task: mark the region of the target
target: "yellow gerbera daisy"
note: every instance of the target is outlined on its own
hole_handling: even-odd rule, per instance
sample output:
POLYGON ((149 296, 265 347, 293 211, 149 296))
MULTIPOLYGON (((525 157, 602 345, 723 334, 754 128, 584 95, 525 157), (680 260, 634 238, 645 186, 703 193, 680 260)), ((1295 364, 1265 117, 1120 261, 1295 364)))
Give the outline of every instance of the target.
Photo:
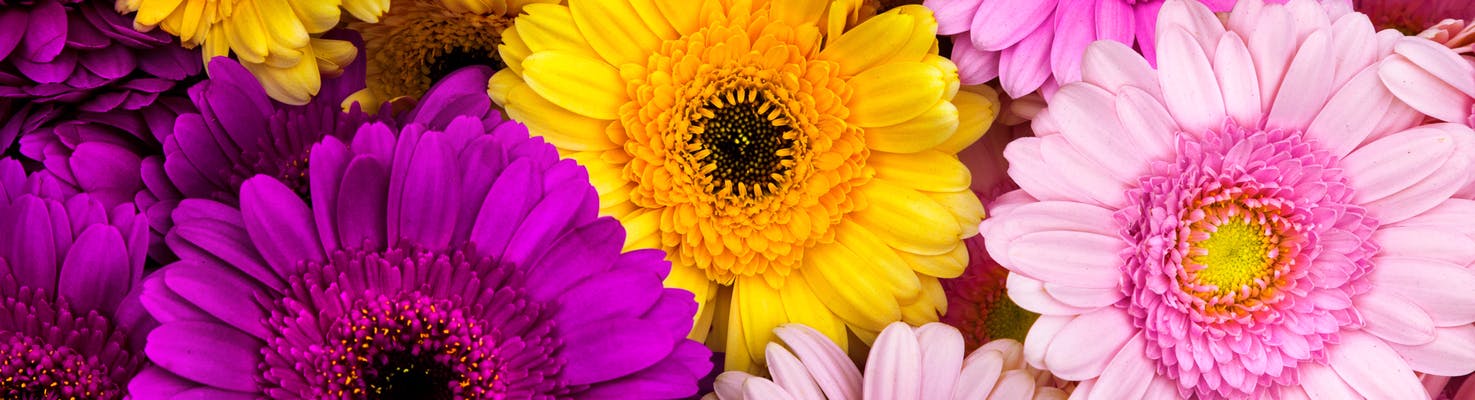
POLYGON ((361 20, 375 21, 389 8, 389 0, 117 0, 116 7, 121 12, 136 12, 134 24, 139 30, 149 30, 157 27, 179 37, 186 47, 203 46, 202 54, 206 62, 213 57, 235 54, 241 63, 256 76, 273 99, 290 104, 306 104, 320 89, 322 75, 335 76, 355 58, 357 50, 351 42, 319 38, 318 35, 336 26, 340 17, 340 7, 361 20))
POLYGON ((368 72, 367 88, 345 100, 345 105, 357 102, 364 104, 377 104, 400 97, 414 98, 424 94, 434 81, 460 68, 471 65, 487 65, 499 70, 503 65, 496 49, 501 43, 501 32, 510 26, 525 5, 537 3, 558 3, 558 0, 393 0, 388 13, 377 23, 353 21, 348 24, 349 28, 361 32, 364 38, 368 72))
POLYGON ((727 369, 748 369, 761 361, 773 327, 793 321, 816 328, 838 343, 846 343, 847 329, 868 342, 891 321, 903 320, 915 324, 936 321, 946 302, 937 278, 959 276, 968 259, 961 239, 974 235, 984 211, 971 191, 968 171, 954 154, 980 137, 998 108, 991 96, 960 91, 955 65, 937 54, 936 20, 926 7, 906 6, 869 18, 858 13, 860 1, 784 0, 570 0, 568 6, 531 4, 504 35, 500 52, 508 67, 491 78, 489 93, 512 116, 586 167, 600 195, 601 212, 621 220, 629 232, 626 246, 665 248, 674 267, 665 284, 693 291, 701 308, 692 337, 727 352, 727 369))

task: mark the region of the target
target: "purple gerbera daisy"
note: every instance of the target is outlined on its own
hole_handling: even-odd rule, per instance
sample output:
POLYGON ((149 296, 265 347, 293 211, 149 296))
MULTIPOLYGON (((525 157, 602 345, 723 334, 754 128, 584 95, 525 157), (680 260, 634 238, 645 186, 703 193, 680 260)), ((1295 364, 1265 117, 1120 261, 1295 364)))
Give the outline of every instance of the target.
POLYGON ((696 394, 697 380, 710 370, 709 350, 686 337, 697 309, 692 293, 661 287, 670 267, 659 250, 622 251, 625 230, 613 219, 597 217, 598 198, 583 168, 568 160, 560 161, 554 148, 530 137, 525 127, 482 112, 489 69, 473 67, 452 74, 431 90, 397 130, 382 122, 364 123, 347 144, 333 135, 312 147, 305 193, 274 176, 258 175, 240 184, 239 208, 208 199, 183 199, 173 213, 175 228, 167 238, 181 259, 152 275, 144 284, 143 304, 162 324, 150 334, 146 354, 155 363, 129 385, 135 397, 166 398, 183 393, 211 398, 403 398, 470 399, 493 398, 674 398, 696 394))
POLYGON ((179 90, 181 81, 192 79, 202 72, 198 52, 180 48, 171 37, 160 32, 143 33, 133 29, 131 19, 114 12, 112 0, 0 0, 0 147, 40 162, 60 181, 87 192, 109 205, 131 200, 139 185, 137 166, 140 155, 156 151, 160 139, 168 134, 175 116, 189 107, 179 90))
MULTIPOLYGON (((181 114, 175 122, 174 133, 163 141, 163 155, 145 158, 140 168, 145 189, 134 200, 150 219, 155 235, 166 234, 172 225, 170 215, 180 200, 190 198, 211 199, 230 206, 237 206, 240 183, 257 174, 273 176, 304 197, 308 195, 307 169, 310 148, 329 135, 348 142, 358 127, 366 122, 379 120, 360 110, 358 103, 346 111, 340 110, 340 101, 364 86, 364 63, 360 61, 350 65, 339 78, 325 80, 321 94, 308 104, 296 106, 274 102, 249 71, 236 61, 218 56, 208 66, 210 79, 189 88, 188 95, 197 111, 181 114)), ((174 259, 165 249, 157 249, 155 258, 166 262, 174 259)), ((493 115, 489 104, 475 109, 482 116, 493 115)), ((471 91, 483 98, 487 97, 483 91, 471 91)), ((344 38, 357 43, 357 37, 344 38)))
POLYGON ((42 171, 28 178, 17 160, 0 158, 0 314, 5 315, 0 320, 0 399, 124 399, 126 385, 142 364, 142 334, 150 323, 134 292, 142 273, 148 237, 144 219, 128 204, 110 208, 88 194, 77 194, 42 171))

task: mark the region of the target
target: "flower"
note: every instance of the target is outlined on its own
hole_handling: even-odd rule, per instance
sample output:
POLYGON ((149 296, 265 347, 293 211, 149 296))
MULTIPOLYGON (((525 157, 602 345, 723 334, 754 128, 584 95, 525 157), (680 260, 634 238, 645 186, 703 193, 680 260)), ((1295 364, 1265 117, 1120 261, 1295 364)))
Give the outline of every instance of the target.
POLYGON ((322 398, 401 397, 458 398, 549 397, 624 398, 635 392, 650 398, 691 396, 710 367, 706 347, 685 338, 696 310, 691 293, 660 287, 669 267, 658 250, 620 251, 624 230, 611 218, 596 218, 597 197, 583 170, 571 161, 559 161, 552 147, 528 138, 525 128, 493 114, 483 86, 492 73, 487 68, 469 68, 448 76, 424 97, 398 132, 379 122, 362 125, 348 144, 329 135, 311 149, 307 199, 277 177, 260 174, 241 183, 239 208, 207 199, 185 199, 175 209, 171 246, 182 258, 151 275, 141 296, 146 307, 162 324, 150 334, 146 354, 155 364, 129 385, 134 396, 165 399, 180 392, 267 398, 322 398))
POLYGON ((1108 41, 1093 43, 1084 55, 1083 81, 1064 85, 1032 123, 1037 137, 1017 139, 1005 149, 1010 175, 1023 189, 1000 196, 980 228, 991 256, 1010 271, 1009 296, 1023 308, 1042 314, 1025 339, 1025 358, 1033 365, 1080 384, 1091 398, 1305 398, 1309 393, 1330 398, 1411 399, 1426 396, 1414 372, 1455 376, 1475 371, 1475 279, 1472 231, 1465 216, 1475 211, 1475 201, 1451 197, 1475 175, 1475 131, 1457 124, 1417 125, 1422 117, 1392 97, 1379 80, 1378 64, 1401 35, 1391 30, 1376 33, 1367 16, 1305 0, 1293 0, 1286 6, 1241 0, 1224 23, 1201 3, 1169 0, 1160 16, 1158 70, 1124 45, 1108 41))
POLYGON ((715 393, 707 396, 709 400, 775 399, 779 398, 810 399, 882 399, 891 400, 1011 398, 1066 399, 1075 384, 1056 379, 1048 373, 1025 365, 1021 343, 1011 339, 994 340, 965 355, 963 335, 955 328, 941 323, 929 323, 916 329, 897 321, 886 327, 876 340, 866 363, 864 376, 839 347, 818 331, 803 325, 791 324, 776 328, 775 333, 785 343, 769 343, 766 348, 770 362, 771 380, 739 371, 730 371, 718 376, 715 393))
POLYGON ((1398 40, 1393 47, 1394 55, 1382 62, 1379 71, 1382 81, 1397 98, 1420 112, 1438 120, 1471 126, 1475 126, 1475 113, 1471 112, 1475 104, 1475 69, 1470 58, 1462 56, 1444 45, 1421 37, 1406 37, 1398 40))
POLYGON ((379 104, 387 100, 402 97, 416 98, 424 94, 431 84, 459 68, 472 65, 485 65, 497 70, 504 67, 496 49, 501 43, 501 32, 510 26, 526 5, 557 2, 553 0, 394 0, 387 15, 377 22, 350 21, 349 28, 362 32, 365 38, 368 67, 367 87, 344 103, 379 104))
MULTIPOLYGON (((1156 58, 1157 45, 1153 39, 1159 11, 1164 4, 1163 0, 927 0, 923 4, 937 12, 939 33, 952 36, 952 58, 958 65, 961 81, 965 85, 976 85, 998 78, 1008 97, 1018 98, 1040 89, 1048 97, 1061 85, 1080 80, 1081 55, 1087 45, 1096 40, 1111 40, 1139 48, 1151 64, 1156 58)), ((1235 0, 1200 0, 1217 11, 1224 11, 1235 4, 1235 0)))
POLYGON ((138 303, 136 290, 143 270, 148 237, 145 219, 126 204, 109 208, 88 194, 74 192, 43 171, 27 177, 18 160, 0 158, 0 244, 0 308, 6 316, 0 319, 0 396, 8 399, 77 398, 114 400, 126 398, 125 385, 143 364, 143 335, 152 324, 138 303))
POLYGON ((325 38, 320 36, 340 23, 340 6, 358 19, 373 22, 388 10, 390 0, 309 1, 305 0, 116 0, 116 9, 121 12, 136 12, 133 25, 139 30, 146 31, 158 28, 178 38, 187 49, 201 46, 203 60, 234 54, 246 68, 254 74, 270 96, 280 102, 296 105, 306 104, 321 89, 321 75, 335 76, 357 56, 357 49, 348 41, 325 38))
MULTIPOLYGON (((325 81, 323 92, 310 103, 300 106, 285 105, 271 100, 249 72, 234 60, 218 56, 209 63, 210 79, 190 88, 188 96, 192 103, 191 112, 181 114, 173 126, 174 133, 163 141, 163 155, 146 157, 135 171, 141 174, 146 188, 135 197, 136 204, 150 217, 152 231, 162 237, 172 226, 171 214, 180 200, 190 198, 210 199, 231 206, 238 206, 240 184, 249 178, 261 174, 272 175, 306 199, 309 193, 307 171, 311 147, 330 135, 346 142, 351 140, 356 129, 372 119, 357 107, 341 112, 338 103, 363 86, 364 64, 360 61, 346 67, 344 76, 325 81)), ((173 259, 167 253, 155 258, 166 262, 173 259)), ((485 93, 472 92, 484 98, 485 93)), ((372 118, 379 122, 387 118, 372 118)))
POLYGON ((916 323, 934 321, 945 304, 937 278, 958 276, 967 262, 962 238, 973 236, 983 208, 968 188, 968 172, 954 154, 980 136, 998 109, 993 99, 958 89, 953 63, 935 55, 935 24, 929 10, 916 5, 897 8, 854 25, 850 5, 825 1, 761 1, 730 9, 713 1, 659 0, 652 9, 625 1, 574 0, 567 6, 530 6, 504 34, 500 55, 509 65, 490 80, 490 95, 514 118, 587 168, 601 197, 602 214, 617 217, 630 229, 626 246, 665 248, 674 266, 666 285, 694 291, 702 309, 691 337, 726 349, 726 369, 748 369, 761 360, 773 327, 789 322, 803 323, 844 344, 847 327, 867 342, 888 323, 903 319, 916 323))
POLYGON ((1368 15, 1375 27, 1382 29, 1395 29, 1410 35, 1414 35, 1438 24, 1447 19, 1468 19, 1475 18, 1475 3, 1463 0, 1352 0, 1352 6, 1356 11, 1368 15))

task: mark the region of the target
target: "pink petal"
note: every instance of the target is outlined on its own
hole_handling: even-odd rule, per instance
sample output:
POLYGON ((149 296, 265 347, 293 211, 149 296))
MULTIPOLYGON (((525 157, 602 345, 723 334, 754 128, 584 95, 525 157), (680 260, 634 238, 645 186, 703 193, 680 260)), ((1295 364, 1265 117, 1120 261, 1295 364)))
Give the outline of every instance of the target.
POLYGON ((1435 339, 1435 324, 1427 313, 1412 302, 1392 292, 1374 290, 1354 299, 1354 304, 1365 320, 1363 330, 1393 343, 1408 345, 1423 345, 1435 339))
MULTIPOLYGON (((1254 25, 1254 29, 1249 30, 1249 48, 1254 57, 1263 105, 1262 110, 1270 110, 1271 103, 1280 87, 1291 59, 1295 54, 1299 42, 1294 42, 1286 39, 1293 36, 1291 15, 1282 7, 1266 7, 1254 25)), ((1236 32, 1244 33, 1247 31, 1236 29, 1236 32)))
POLYGON ((756 377, 745 372, 739 371, 727 371, 718 375, 713 386, 714 391, 721 400, 744 400, 743 389, 745 382, 756 377))
POLYGON ((1334 155, 1341 157, 1358 147, 1369 137, 1394 101, 1392 94, 1387 90, 1378 77, 1377 67, 1367 67, 1338 90, 1327 103, 1306 130, 1306 135, 1315 140, 1334 155))
MULTIPOLYGON (((1443 202, 1457 191, 1471 183, 1472 157, 1475 157, 1475 133, 1463 125, 1445 124, 1436 124, 1421 127, 1389 136, 1354 152, 1349 158, 1363 151, 1372 151, 1373 145, 1388 140, 1420 140, 1428 146, 1450 147, 1454 149, 1448 161, 1429 175, 1396 193, 1364 204, 1381 223, 1390 224, 1419 214, 1443 202), (1430 140, 1431 136, 1420 133, 1410 137, 1409 133, 1427 129, 1443 131, 1443 138, 1430 140)), ((1357 177, 1349 174, 1355 189, 1362 190, 1357 177)), ((1441 137, 1433 134, 1433 138, 1441 137)))
POLYGON ((1008 295, 1012 301, 1022 308, 1038 314, 1051 315, 1076 315, 1090 312, 1091 308, 1080 308, 1064 303, 1047 293, 1043 282, 1018 274, 1010 273, 1006 280, 1008 295))
POLYGON ((1372 399, 1412 399, 1423 398, 1427 395, 1407 363, 1383 341, 1364 333, 1353 331, 1344 331, 1341 336, 1342 342, 1330 348, 1330 366, 1346 383, 1363 396, 1372 399))
POLYGON ((1126 45, 1110 41, 1097 41, 1087 47, 1082 59, 1082 80, 1088 82, 1114 93, 1120 93, 1122 86, 1131 86, 1151 93, 1154 98, 1161 98, 1158 75, 1143 57, 1126 45))
MULTIPOLYGON (((947 388, 952 394, 950 398, 956 400, 967 400, 987 398, 1000 377, 1004 364, 1002 353, 995 351, 979 349, 968 357, 954 386, 947 388)), ((941 399, 949 397, 931 397, 937 399, 941 399)))
POLYGON ((1080 152, 1088 146, 1074 145, 1063 135, 1053 135, 1041 138, 1041 157, 1054 171, 1057 182, 1063 183, 1083 192, 1084 196, 1081 200, 1089 199, 1091 203, 1115 209, 1125 207, 1127 199, 1123 194, 1130 186, 1130 178, 1119 177, 1108 170, 1104 163, 1095 161, 1080 152))
POLYGON ((1135 137, 1127 134, 1116 117, 1115 98, 1111 93, 1087 82, 1064 85, 1052 100, 1050 106, 1054 111, 1061 128, 1061 132, 1071 145, 1100 165, 1123 184, 1143 174, 1152 160, 1143 158, 1137 150, 1145 144, 1135 143, 1135 137))
MULTIPOLYGON (((1123 1, 1098 1, 1095 16, 1096 35, 1099 40, 1110 40, 1129 45, 1133 42, 1136 30, 1133 5, 1123 1)), ((1143 7, 1141 4, 1136 7, 1143 7)))
POLYGON ((1375 64, 1379 58, 1376 34, 1375 29, 1366 14, 1355 13, 1342 16, 1334 22, 1331 33, 1331 43, 1336 43, 1332 50, 1336 65, 1335 84, 1340 85, 1369 66, 1375 64))
POLYGON ((1043 285, 1050 297, 1070 306, 1085 309, 1090 309, 1112 305, 1125 296, 1118 287, 1106 288, 1085 288, 1051 283, 1047 283, 1043 285))
POLYGON ((807 371, 804 364, 791 353, 776 343, 770 341, 765 348, 765 359, 768 364, 768 369, 775 383, 781 387, 789 394, 797 400, 824 400, 821 390, 807 371))
POLYGON ((1145 396, 1156 375, 1156 362, 1148 359, 1145 354, 1146 338, 1139 332, 1131 338, 1106 366, 1091 393, 1092 396, 1107 399, 1129 399, 1150 398, 1145 396))
POLYGON ((1142 154, 1146 160, 1166 160, 1172 153, 1174 136, 1180 129, 1168 110, 1153 94, 1133 86, 1123 86, 1117 95, 1115 111, 1125 133, 1136 137, 1133 142, 1139 146, 1133 150, 1142 154))
MULTIPOLYGON (((1424 257, 1455 264, 1468 266, 1475 262, 1475 239, 1464 235, 1451 235, 1447 229, 1433 229, 1425 227, 1389 227, 1385 226, 1373 233, 1372 240, 1380 245, 1381 249, 1380 255, 1400 257, 1424 257)), ((1450 221, 1473 221, 1471 219, 1450 221)))
POLYGON ((1369 277, 1379 290, 1388 290, 1414 303, 1427 313, 1436 326, 1443 327, 1475 323, 1475 292, 1469 289, 1475 286, 1475 273, 1461 266, 1422 258, 1379 257, 1374 260, 1376 265, 1369 277))
POLYGON ((1098 39, 1094 28, 1095 18, 1095 9, 1092 5, 1101 1, 1095 0, 1059 0, 1054 22, 1057 28, 1050 53, 1050 66, 1058 83, 1063 84, 1080 80, 1080 66, 1082 53, 1088 44, 1098 39))
POLYGON ((787 324, 774 329, 774 334, 783 341, 804 364, 813 378, 829 399, 840 400, 861 400, 862 374, 851 360, 827 337, 811 328, 801 325, 787 324))
POLYGON ((1121 351, 1128 340, 1138 332, 1124 310, 1113 308, 1104 308, 1077 317, 1062 328, 1051 340, 1044 360, 1050 371, 1061 378, 1069 380, 1084 380, 1098 377, 1114 357, 1121 351))
POLYGON ((1432 117, 1446 122, 1467 123, 1471 110, 1472 100, 1470 95, 1465 94, 1455 87, 1433 75, 1428 71, 1402 57, 1394 56, 1383 61, 1379 69, 1379 74, 1383 82, 1393 94, 1413 108, 1432 117))
MULTIPOLYGON (((1002 50, 999 73, 1002 87, 1011 98, 1022 97, 1040 88, 1051 76, 1049 65, 1049 55, 1055 29, 1049 24, 1042 24, 1037 29, 1015 45, 1002 50)), ((1056 0, 1046 0, 1039 3, 1049 2, 1053 4, 1056 0)), ((987 51, 988 47, 979 46, 987 51)), ((997 2, 1002 0, 986 0, 997 2)))
POLYGON ((1013 141, 1005 148, 1004 155, 1009 164, 1008 172, 1011 178, 1029 195, 1040 200, 1065 200, 1069 201, 1084 200, 1090 198, 1058 177, 1060 172, 1045 161, 1041 152, 1041 139, 1036 137, 1023 137, 1013 141))
MULTIPOLYGON (((938 23, 938 35, 952 35, 968 31, 972 20, 977 14, 981 1, 977 0, 926 0, 922 4, 933 11, 938 23)), ((955 42, 955 46, 962 44, 955 42)))
POLYGON ((1121 278, 1119 253, 1125 246, 1119 238, 1088 233, 1069 231, 1045 231, 1023 235, 1013 242, 1007 252, 1013 265, 1005 265, 1012 270, 1030 276, 1082 287, 1114 288, 1121 278))
POLYGON ((1054 30, 1053 24, 1047 22, 1057 6, 1057 0, 981 0, 970 26, 970 36, 975 45, 983 50, 999 51, 1020 42, 1033 32, 1054 30))
POLYGON ((921 399, 943 399, 948 397, 958 379, 964 362, 964 340, 959 330, 943 323, 928 323, 916 329, 916 336, 921 349, 921 399))
POLYGON ((1092 233, 1107 236, 1116 234, 1108 227, 1114 222, 1111 210, 1083 203, 1060 201, 1037 201, 1017 206, 1009 210, 994 209, 995 216, 1006 216, 985 219, 980 228, 984 235, 991 238, 984 244, 994 258, 1002 264, 1009 265, 1006 245, 1024 234, 1055 230, 1062 230, 1092 233))
POLYGON ((1066 326, 1078 317, 1074 315, 1062 316, 1042 315, 1030 328, 1023 343, 1024 349, 1024 358, 1027 363, 1037 369, 1047 370, 1051 368, 1046 365, 1047 350, 1052 341, 1057 337, 1066 326))
POLYGON ((1413 369, 1424 373, 1445 376, 1461 376, 1475 372, 1475 326, 1469 325, 1458 326, 1436 329, 1435 338, 1432 342, 1417 346, 1405 346, 1397 344, 1390 344, 1413 369))
POLYGON ((1213 11, 1197 1, 1164 1, 1158 15, 1157 26, 1159 43, 1164 40, 1163 33, 1179 29, 1186 31, 1190 37, 1196 40, 1199 46, 1199 50, 1206 53, 1215 48, 1220 37, 1225 33, 1224 24, 1214 15, 1213 11))
POLYGON ((956 36, 951 59, 957 65, 960 83, 964 85, 976 85, 983 84, 998 77, 999 71, 999 60, 1001 53, 996 51, 985 51, 977 48, 964 37, 956 36))
POLYGON ((1331 367, 1315 363, 1302 363, 1297 368, 1301 385, 1310 398, 1319 400, 1324 399, 1328 400, 1339 399, 1355 399, 1360 398, 1357 392, 1352 389, 1331 367))
POLYGON ((744 381, 742 389, 743 396, 748 399, 781 400, 796 400, 776 384, 769 380, 761 378, 754 378, 744 381))
POLYGON ((1223 90, 1223 100, 1227 114, 1241 126, 1259 126, 1262 116, 1262 101, 1258 83, 1259 79, 1255 71, 1252 57, 1246 45, 1237 33, 1229 32, 1218 43, 1214 58, 1214 68, 1218 83, 1223 90))
POLYGON ((1468 96, 1475 96, 1475 66, 1448 48, 1442 45, 1423 38, 1410 37, 1397 42, 1394 47, 1394 52, 1403 56, 1412 63, 1468 96))
POLYGON ((1156 37, 1158 17, 1164 2, 1153 2, 1144 4, 1139 4, 1134 7, 1134 22, 1135 36, 1143 56, 1149 64, 1156 66, 1157 54, 1156 37))
POLYGON ((1193 134, 1218 128, 1224 121, 1225 114, 1222 93, 1206 54, 1190 34, 1181 28, 1170 28, 1164 32, 1159 32, 1159 66, 1166 105, 1181 127, 1193 134))
POLYGON ((1332 92, 1332 75, 1325 69, 1325 62, 1331 55, 1326 33, 1319 31, 1312 33, 1303 43, 1295 56, 1274 100, 1265 127, 1289 129, 1304 129, 1316 116, 1329 99, 1332 92))
POLYGON ((1383 199, 1424 179, 1448 161, 1455 149, 1451 145, 1450 134, 1440 129, 1416 128, 1368 144, 1355 151, 1341 161, 1355 191, 1354 200, 1360 203, 1365 203, 1383 199))
POLYGON ((1029 373, 1023 370, 1011 370, 1003 372, 1000 377, 988 399, 1007 400, 1028 400, 1032 398, 1035 392, 1035 378, 1029 373))
POLYGON ((868 357, 864 374, 863 397, 867 399, 892 399, 903 400, 920 399, 922 376, 921 378, 922 356, 918 341, 912 329, 904 322, 896 322, 886 327, 876 339, 868 357))

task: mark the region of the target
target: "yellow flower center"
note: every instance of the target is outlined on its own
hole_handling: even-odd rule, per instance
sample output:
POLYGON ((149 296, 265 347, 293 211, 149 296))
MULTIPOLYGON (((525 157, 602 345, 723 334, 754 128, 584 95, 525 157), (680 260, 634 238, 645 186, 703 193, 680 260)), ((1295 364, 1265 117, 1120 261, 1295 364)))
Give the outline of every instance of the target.
POLYGON ((1221 293, 1252 284, 1264 278, 1270 270, 1273 262, 1271 241, 1264 227, 1243 218, 1236 218, 1217 226, 1215 231, 1210 233, 1208 238, 1192 245, 1203 250, 1204 255, 1192 257, 1191 261, 1204 267, 1192 275, 1201 283, 1216 286, 1221 293))
POLYGON ((351 22, 349 27, 362 33, 367 55, 367 89, 373 96, 369 101, 378 102, 405 96, 416 97, 423 95, 435 81, 460 68, 473 65, 486 65, 498 70, 504 66, 496 47, 502 43, 501 32, 512 24, 513 16, 497 13, 483 14, 453 10, 442 4, 441 0, 394 0, 388 13, 379 23, 351 22))

